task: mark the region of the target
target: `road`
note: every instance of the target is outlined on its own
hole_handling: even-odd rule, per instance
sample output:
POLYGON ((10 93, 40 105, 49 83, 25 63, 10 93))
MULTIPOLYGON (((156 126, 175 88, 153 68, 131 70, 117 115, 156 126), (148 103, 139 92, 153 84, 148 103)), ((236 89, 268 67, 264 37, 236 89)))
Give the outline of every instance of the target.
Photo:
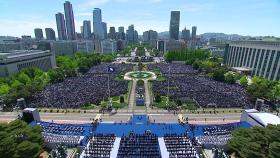
POLYGON ((131 111, 132 111, 135 104, 136 92, 136 86, 137 80, 133 79, 132 82, 131 90, 129 95, 128 110, 131 111))
MULTIPOLYGON (((59 123, 75 123, 73 124, 82 123, 88 123, 92 122, 92 118, 93 120, 97 114, 95 113, 44 113, 40 113, 40 116, 43 121, 49 121, 49 122, 53 121, 59 123)), ((233 113, 229 114, 182 114, 185 119, 187 116, 190 123, 200 124, 221 123, 236 122, 240 121, 241 113, 233 113), (205 120, 206 117, 206 122, 205 120)), ((103 114, 101 117, 102 121, 117 122, 125 122, 129 119, 132 114, 130 113, 118 113, 113 115, 109 114, 103 114)), ((153 113, 155 114, 148 114, 149 117, 151 121, 160 122, 177 122, 178 120, 178 115, 170 114, 159 114, 153 113)), ((17 117, 17 113, 15 112, 0 112, 0 122, 8 122, 12 121, 17 117)))
POLYGON ((151 110, 150 109, 151 100, 151 96, 150 93, 151 95, 150 90, 148 85, 148 81, 146 78, 144 81, 145 95, 145 103, 147 111, 151 110))

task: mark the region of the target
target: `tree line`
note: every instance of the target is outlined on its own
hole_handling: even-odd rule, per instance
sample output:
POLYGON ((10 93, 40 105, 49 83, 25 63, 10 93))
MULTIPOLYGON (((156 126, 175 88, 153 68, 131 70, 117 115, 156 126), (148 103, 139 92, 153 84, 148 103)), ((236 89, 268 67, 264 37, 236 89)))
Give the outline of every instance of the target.
POLYGON ((9 123, 0 123, 0 157, 3 158, 38 158, 40 153, 41 153, 44 145, 44 141, 41 134, 41 127, 39 126, 30 126, 26 123, 25 122, 18 119, 14 121, 9 123))
POLYGON ((252 128, 240 128, 235 130, 232 135, 233 136, 231 140, 230 140, 228 144, 230 148, 231 152, 235 152, 235 153, 238 157, 245 158, 279 158, 280 156, 280 125, 274 126, 276 125, 269 125, 265 128, 256 126, 252 128))

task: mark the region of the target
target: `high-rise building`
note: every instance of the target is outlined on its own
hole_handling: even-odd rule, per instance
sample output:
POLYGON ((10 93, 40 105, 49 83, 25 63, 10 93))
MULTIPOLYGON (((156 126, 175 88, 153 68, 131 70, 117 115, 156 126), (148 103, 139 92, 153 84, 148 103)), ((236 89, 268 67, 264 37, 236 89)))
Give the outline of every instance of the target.
POLYGON ((80 26, 80 30, 82 35, 83 35, 84 27, 85 26, 80 26))
POLYGON ((196 39, 196 34, 197 28, 198 27, 194 26, 192 28, 192 38, 193 40, 196 39))
POLYGON ((97 8, 94 8, 93 13, 93 30, 95 35, 95 39, 103 39, 106 37, 104 36, 105 34, 104 24, 102 22, 102 16, 101 9, 97 8))
POLYGON ((115 27, 110 27, 109 32, 109 34, 108 38, 112 39, 116 39, 116 32, 115 27))
POLYGON ((55 31, 51 28, 45 28, 46 38, 48 40, 56 40, 55 33, 55 31))
POLYGON ((64 4, 65 18, 66 22, 67 34, 68 40, 76 40, 76 34, 75 27, 74 16, 73 12, 72 5, 69 1, 66 1, 64 4))
POLYGON ((35 35, 35 39, 37 40, 41 40, 45 37, 43 37, 43 32, 41 28, 35 28, 34 31, 35 35))
POLYGON ((107 23, 106 22, 102 22, 103 29, 104 33, 104 39, 107 39, 107 23))
POLYGON ((61 40, 67 40, 66 29, 64 15, 61 13, 57 13, 56 16, 57 29, 58 35, 58 39, 61 40))
POLYGON ((138 33, 135 29, 134 31, 134 25, 130 25, 128 28, 126 35, 128 37, 126 37, 128 45, 129 44, 134 44, 138 42, 138 33))
POLYGON ((181 38, 185 41, 189 41, 190 39, 190 30, 186 29, 186 26, 182 31, 182 37, 181 38))
POLYGON ((87 20, 83 21, 83 32, 82 32, 84 40, 85 39, 90 39, 91 37, 91 22, 87 20))
POLYGON ((252 76, 260 76, 270 80, 280 80, 280 42, 268 41, 236 41, 230 43, 226 45, 224 56, 224 63, 232 67, 237 70, 240 69, 239 71, 244 71, 252 76))
POLYGON ((125 36, 124 27, 122 27, 122 26, 118 28, 118 39, 125 40, 125 36))
POLYGON ((149 41, 149 31, 145 31, 144 33, 143 31, 143 41, 145 42, 149 41))
POLYGON ((124 28, 125 27, 122 26, 118 27, 118 32, 124 32, 124 28))
POLYGON ((179 38, 179 34, 180 18, 180 11, 171 11, 170 27, 169 28, 170 39, 178 40, 179 38))
POLYGON ((149 31, 145 31, 143 34, 143 41, 145 41, 145 42, 153 40, 157 40, 158 36, 158 33, 156 31, 150 30, 149 31))

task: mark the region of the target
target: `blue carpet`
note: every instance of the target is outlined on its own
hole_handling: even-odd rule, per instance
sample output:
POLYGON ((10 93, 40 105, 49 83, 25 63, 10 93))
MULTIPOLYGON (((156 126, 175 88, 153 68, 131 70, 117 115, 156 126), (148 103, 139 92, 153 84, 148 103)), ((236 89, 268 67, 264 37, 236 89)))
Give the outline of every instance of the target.
MULTIPOLYGON (((128 123, 99 123, 95 130, 91 124, 57 124, 55 125, 66 126, 84 127, 84 133, 83 131, 82 136, 86 136, 82 142, 83 145, 85 145, 92 134, 102 134, 100 133, 107 134, 114 134, 118 137, 120 137, 124 135, 128 135, 131 131, 138 134, 142 134, 146 131, 148 130, 160 137, 164 136, 166 134, 172 134, 170 133, 178 134, 182 134, 186 132, 187 132, 189 137, 192 138, 191 125, 184 125, 177 123, 150 123, 146 115, 133 115, 128 123)), ((204 135, 203 132, 203 128, 207 127, 216 126, 223 126, 221 125, 193 125, 195 133, 194 136, 200 136, 204 135)), ((249 128, 252 126, 246 122, 240 122, 236 123, 231 123, 227 125, 232 125, 236 128, 249 128)), ((54 123, 47 122, 33 122, 29 124, 32 125, 37 125, 38 123, 42 126, 47 126, 54 123)))

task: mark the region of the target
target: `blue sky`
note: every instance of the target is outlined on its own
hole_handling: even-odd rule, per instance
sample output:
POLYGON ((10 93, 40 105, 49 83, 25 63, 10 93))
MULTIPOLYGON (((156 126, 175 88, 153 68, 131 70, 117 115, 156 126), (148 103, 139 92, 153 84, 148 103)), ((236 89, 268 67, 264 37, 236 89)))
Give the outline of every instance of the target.
MULTIPOLYGON (((280 36, 280 0, 70 0, 73 5, 77 33, 80 29, 83 20, 92 20, 92 12, 93 8, 98 7, 102 9, 103 21, 107 22, 108 26, 125 26, 126 29, 130 24, 134 24, 140 35, 145 30, 153 29, 160 32, 169 30, 170 10, 181 10, 181 16, 180 31, 186 26, 189 30, 192 26, 198 26, 198 34, 209 32, 220 32, 232 34, 251 35, 255 36, 266 35, 280 36)), ((55 13, 59 12, 63 12, 63 4, 65 0, 0 0, 0 35, 20 36, 24 34, 34 36, 33 29, 37 27, 42 28, 51 27, 56 30, 55 13)))

